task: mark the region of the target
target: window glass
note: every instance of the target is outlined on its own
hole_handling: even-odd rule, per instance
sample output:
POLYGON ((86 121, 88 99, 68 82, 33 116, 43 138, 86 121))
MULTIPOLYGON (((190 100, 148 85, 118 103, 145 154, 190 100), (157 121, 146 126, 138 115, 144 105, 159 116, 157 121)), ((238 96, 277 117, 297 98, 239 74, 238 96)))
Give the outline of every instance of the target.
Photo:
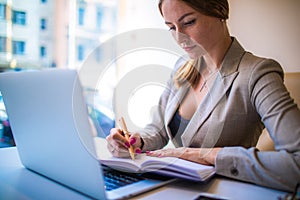
POLYGON ((6 42, 7 38, 5 37, 0 37, 0 52, 6 52, 6 42))
POLYGON ((21 55, 25 54, 25 42, 23 41, 14 41, 12 42, 13 46, 13 54, 17 55, 21 55))
POLYGON ((7 114, 5 110, 5 108, 1 92, 0 93, 0 148, 2 147, 6 147, 15 146, 15 144, 11 129, 7 114))
POLYGON ((96 24, 97 28, 101 28, 102 27, 103 13, 103 7, 101 6, 100 5, 97 9, 96 20, 96 24))
MULTIPOLYGON (((19 71, 31 69, 37 70, 45 68, 62 68, 75 69, 81 72, 82 68, 93 66, 83 79, 82 83, 91 118, 95 123, 99 135, 108 134, 110 128, 114 127, 116 112, 113 104, 115 100, 114 93, 116 88, 116 84, 131 67, 149 65, 156 61, 160 63, 166 60, 166 56, 160 57, 153 57, 147 52, 142 55, 137 51, 137 55, 132 52, 128 55, 124 55, 123 60, 118 57, 118 48, 113 44, 106 48, 102 45, 122 32, 140 28, 150 28, 157 15, 158 23, 165 28, 157 11, 156 3, 146 0, 133 1, 113 0, 60 0, 54 1, 40 0, 12 1, 0 0, 0 72, 14 70, 19 71), (105 72, 101 75, 97 74, 97 86, 93 85, 89 73, 93 74, 101 67, 106 68, 105 72), (107 63, 107 57, 116 59, 107 63), (150 10, 152 5, 155 13, 150 10), (101 131, 97 125, 101 125, 101 131)), ((156 103, 162 87, 148 85, 135 92, 129 102, 120 101, 124 104, 129 104, 129 114, 140 126, 148 122, 147 107, 151 107, 153 101, 149 97, 149 102, 144 100, 145 94, 150 94, 156 103)), ((7 144, 11 144, 12 137, 10 133, 8 119, 0 121, 0 129, 6 126, 5 139, 0 135, 0 146, 2 141, 7 144)), ((133 35, 133 43, 135 38, 139 39, 133 35)), ((4 103, 0 101, 0 107, 4 103)), ((3 109, 5 113, 5 105, 3 109)))
MULTIPOLYGON (((104 59, 106 51, 96 48, 102 43, 116 34, 118 26, 118 14, 119 0, 62 0, 54 1, 40 0, 40 3, 36 3, 36 0, 27 0, 25 1, 1 1, 0 6, 0 72, 11 71, 21 71, 31 69, 38 70, 44 68, 67 68, 80 70, 88 58, 91 53, 96 52, 96 63, 100 66, 104 59)), ((116 73, 113 66, 109 77, 104 85, 105 91, 100 94, 87 82, 83 83, 90 114, 95 123, 104 126, 106 131, 114 126, 114 117, 112 109, 112 94, 114 77, 116 73), (88 102, 89 99, 96 99, 91 102, 88 102)), ((0 118, 0 147, 4 145, 14 145, 9 124, 7 118, 0 118)), ((1 116, 5 111, 5 107, 0 94, 0 104, 1 116)))
POLYGON ((40 57, 42 58, 46 57, 46 47, 42 46, 40 48, 40 57))
POLYGON ((0 4, 0 19, 5 19, 6 17, 6 5, 2 4, 0 4))
POLYGON ((84 49, 83 45, 78 45, 77 52, 77 58, 80 62, 81 61, 84 59, 84 49))
POLYGON ((43 18, 40 20, 40 29, 42 30, 46 30, 47 26, 47 20, 43 18))
POLYGON ((80 25, 84 25, 84 21, 85 9, 83 8, 79 8, 78 11, 78 24, 80 25))
POLYGON ((13 17, 12 15, 13 23, 16 24, 21 25, 25 25, 26 23, 26 13, 22 11, 13 11, 13 17))

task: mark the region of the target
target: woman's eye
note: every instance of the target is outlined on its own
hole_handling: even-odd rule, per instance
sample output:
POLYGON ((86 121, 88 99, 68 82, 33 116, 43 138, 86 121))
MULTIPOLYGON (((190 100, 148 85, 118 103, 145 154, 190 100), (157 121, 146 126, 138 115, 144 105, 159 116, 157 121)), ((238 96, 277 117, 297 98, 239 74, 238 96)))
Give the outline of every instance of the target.
POLYGON ((185 26, 193 25, 196 21, 196 19, 192 19, 194 20, 191 20, 187 22, 184 23, 185 26))
MULTIPOLYGON (((197 19, 192 19, 192 20, 185 22, 182 23, 181 26, 183 29, 185 26, 189 26, 195 24, 196 20, 197 19)), ((174 26, 170 26, 169 29, 169 31, 176 31, 176 27, 174 26)))
POLYGON ((169 31, 173 31, 176 30, 175 26, 171 26, 170 28, 169 26, 169 31))

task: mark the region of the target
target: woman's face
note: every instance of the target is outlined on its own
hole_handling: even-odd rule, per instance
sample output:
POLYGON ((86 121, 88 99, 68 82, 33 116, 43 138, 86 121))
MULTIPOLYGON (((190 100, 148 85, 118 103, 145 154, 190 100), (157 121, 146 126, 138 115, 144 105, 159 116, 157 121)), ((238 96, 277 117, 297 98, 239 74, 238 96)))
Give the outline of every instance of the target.
POLYGON ((183 2, 179 0, 164 0, 161 8, 165 23, 169 28, 178 44, 187 52, 189 56, 193 59, 197 58, 212 50, 217 43, 220 35, 221 27, 221 21, 217 18, 204 15, 194 9, 183 2))

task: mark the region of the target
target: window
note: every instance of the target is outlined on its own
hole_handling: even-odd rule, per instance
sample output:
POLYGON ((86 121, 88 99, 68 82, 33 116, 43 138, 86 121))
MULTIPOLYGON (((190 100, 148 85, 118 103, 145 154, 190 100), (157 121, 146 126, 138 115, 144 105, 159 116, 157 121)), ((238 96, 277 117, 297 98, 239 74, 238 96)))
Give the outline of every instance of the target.
POLYGON ((6 52, 6 39, 8 38, 4 37, 0 37, 0 52, 6 52))
POLYGON ((85 9, 83 8, 79 8, 78 11, 78 24, 80 25, 84 25, 84 21, 85 9))
MULTIPOLYGON (((118 27, 118 17, 119 5, 117 0, 39 0, 35 1, 31 0, 0 0, 0 71, 13 70, 50 68, 50 67, 79 69, 89 54, 97 48, 96 60, 97 64, 102 64, 108 56, 115 54, 117 49, 113 48, 109 48, 109 52, 103 51, 99 47, 99 42, 103 42, 117 33, 118 27), (51 22, 57 17, 61 19, 59 23, 51 22), (11 23, 7 21, 9 16, 11 23)), ((117 69, 115 63, 112 63, 112 68, 104 81, 104 87, 101 83, 101 91, 106 90, 99 95, 97 91, 90 93, 92 96, 86 99, 93 99, 97 92, 97 105, 90 104, 95 114, 93 120, 102 127, 110 127, 105 116, 109 116, 110 122, 114 122, 114 116, 112 104, 112 91, 114 91, 115 76, 117 69)), ((0 148, 4 145, 10 145, 11 137, 7 140, 2 137, 1 130, 1 118, 0 121, 0 148)), ((89 87, 89 79, 83 83, 83 87, 89 87)), ((1 106, 1 94, 0 96, 0 108, 1 106)), ((127 6, 121 9, 127 8, 127 6)))
POLYGON ((46 51, 46 47, 45 46, 41 46, 40 49, 40 56, 41 58, 45 58, 47 53, 46 51))
POLYGON ((12 20, 14 24, 25 25, 26 23, 26 13, 21 11, 13 11, 13 13, 12 20))
POLYGON ((103 11, 103 7, 99 7, 97 8, 96 21, 96 27, 100 29, 102 25, 103 11))
POLYGON ((6 19, 6 5, 4 4, 0 4, 0 19, 6 19))
POLYGON ((46 30, 47 26, 47 20, 43 18, 40 20, 40 29, 42 30, 46 30))
POLYGON ((78 45, 77 50, 77 57, 78 61, 82 61, 84 58, 84 46, 82 45, 78 45))
POLYGON ((18 55, 24 55, 25 53, 25 42, 23 41, 14 41, 12 42, 13 48, 13 54, 18 55))

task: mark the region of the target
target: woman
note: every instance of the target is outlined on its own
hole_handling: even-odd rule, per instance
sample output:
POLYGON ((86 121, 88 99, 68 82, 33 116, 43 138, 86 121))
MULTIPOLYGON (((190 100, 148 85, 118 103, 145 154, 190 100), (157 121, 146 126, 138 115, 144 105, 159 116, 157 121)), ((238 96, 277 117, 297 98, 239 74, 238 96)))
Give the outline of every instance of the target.
POLYGON ((190 58, 187 63, 182 59, 176 64, 174 73, 160 99, 160 108, 153 117, 153 122, 137 133, 132 133, 129 142, 124 137, 121 130, 113 129, 107 138, 108 148, 114 156, 120 157, 129 156, 127 148, 131 144, 135 149, 137 153, 146 152, 150 156, 172 156, 208 165, 214 165, 217 174, 282 190, 292 191, 300 179, 300 112, 296 105, 291 98, 283 83, 283 72, 281 66, 274 60, 256 57, 243 49, 236 39, 230 36, 226 22, 228 18, 229 7, 227 0, 160 0, 159 9, 167 25, 178 43, 186 51, 190 58), (264 126, 268 130, 275 144, 275 152, 260 152, 255 146, 264 126), (159 150, 167 144, 170 139, 177 148, 159 150))

